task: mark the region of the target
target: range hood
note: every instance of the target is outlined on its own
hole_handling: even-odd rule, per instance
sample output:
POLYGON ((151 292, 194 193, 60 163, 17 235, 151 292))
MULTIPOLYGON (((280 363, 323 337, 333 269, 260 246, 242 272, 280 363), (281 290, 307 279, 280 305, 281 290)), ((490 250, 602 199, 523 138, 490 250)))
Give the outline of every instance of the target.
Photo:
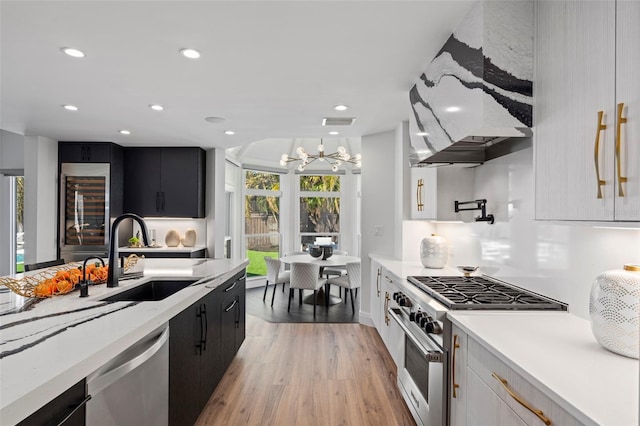
POLYGON ((409 92, 411 111, 409 128, 411 143, 410 161, 412 166, 459 164, 466 165, 477 165, 502 155, 531 145, 532 109, 533 41, 534 6, 532 1, 504 1, 481 1, 474 3, 469 12, 432 61, 409 92))

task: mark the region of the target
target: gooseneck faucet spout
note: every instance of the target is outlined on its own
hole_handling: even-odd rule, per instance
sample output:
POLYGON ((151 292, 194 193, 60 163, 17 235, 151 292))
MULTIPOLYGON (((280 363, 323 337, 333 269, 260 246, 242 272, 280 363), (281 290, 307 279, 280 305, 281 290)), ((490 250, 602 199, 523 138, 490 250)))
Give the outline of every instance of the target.
POLYGON ((149 245, 148 231, 145 221, 139 216, 132 213, 126 213, 117 217, 111 226, 108 264, 109 264, 108 270, 107 287, 117 287, 119 278, 118 252, 117 241, 117 232, 119 224, 125 219, 133 219, 138 223, 141 229, 143 242, 145 246, 149 245))
POLYGON ((82 270, 83 271, 82 275, 82 279, 80 283, 80 297, 88 297, 88 285, 93 282, 87 280, 86 274, 87 264, 88 261, 94 259, 98 260, 104 267, 105 265, 103 259, 99 257, 95 257, 91 256, 86 258, 83 263, 82 270))

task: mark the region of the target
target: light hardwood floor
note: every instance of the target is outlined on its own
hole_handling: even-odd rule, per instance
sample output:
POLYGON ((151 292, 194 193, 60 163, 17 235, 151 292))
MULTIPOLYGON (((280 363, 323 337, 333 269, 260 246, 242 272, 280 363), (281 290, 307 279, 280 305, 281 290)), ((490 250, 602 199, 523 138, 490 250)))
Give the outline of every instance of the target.
POLYGON ((247 314, 247 337, 195 425, 275 425, 279 426, 308 425, 416 425, 400 394, 395 381, 395 365, 375 329, 358 324, 302 324, 270 323, 247 314))

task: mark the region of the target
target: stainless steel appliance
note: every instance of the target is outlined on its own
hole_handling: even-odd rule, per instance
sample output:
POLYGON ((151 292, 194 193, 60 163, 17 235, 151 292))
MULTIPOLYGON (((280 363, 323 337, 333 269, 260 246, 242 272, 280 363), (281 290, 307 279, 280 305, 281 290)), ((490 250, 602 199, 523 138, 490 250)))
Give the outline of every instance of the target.
POLYGON ((59 229, 59 243, 60 255, 66 262, 83 260, 90 256, 106 258, 108 249, 110 221, 113 213, 110 207, 110 191, 111 187, 109 163, 62 163, 60 168, 59 229))
POLYGON ((116 426, 120 425, 159 426, 168 424, 169 380, 169 326, 165 325, 116 357, 106 365, 87 377, 87 390, 91 398, 87 404, 86 419, 88 426, 116 426))
POLYGON ((405 349, 404 363, 398 371, 398 384, 405 400, 418 424, 428 426, 448 424, 449 411, 448 406, 450 387, 451 324, 446 317, 447 311, 459 309, 474 310, 478 309, 491 310, 567 310, 566 304, 488 276, 410 276, 405 291, 392 295, 398 306, 389 308, 388 313, 398 324, 405 334, 405 349))

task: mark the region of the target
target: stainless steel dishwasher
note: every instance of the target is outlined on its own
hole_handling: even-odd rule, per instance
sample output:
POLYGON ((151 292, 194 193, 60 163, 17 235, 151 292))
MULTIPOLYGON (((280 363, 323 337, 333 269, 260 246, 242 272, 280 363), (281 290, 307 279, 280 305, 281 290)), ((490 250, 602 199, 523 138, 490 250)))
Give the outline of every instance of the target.
POLYGON ((88 425, 120 426, 124 425, 149 426, 168 425, 168 394, 169 328, 166 324, 147 336, 87 377, 88 394, 93 398, 87 403, 86 419, 88 425))

